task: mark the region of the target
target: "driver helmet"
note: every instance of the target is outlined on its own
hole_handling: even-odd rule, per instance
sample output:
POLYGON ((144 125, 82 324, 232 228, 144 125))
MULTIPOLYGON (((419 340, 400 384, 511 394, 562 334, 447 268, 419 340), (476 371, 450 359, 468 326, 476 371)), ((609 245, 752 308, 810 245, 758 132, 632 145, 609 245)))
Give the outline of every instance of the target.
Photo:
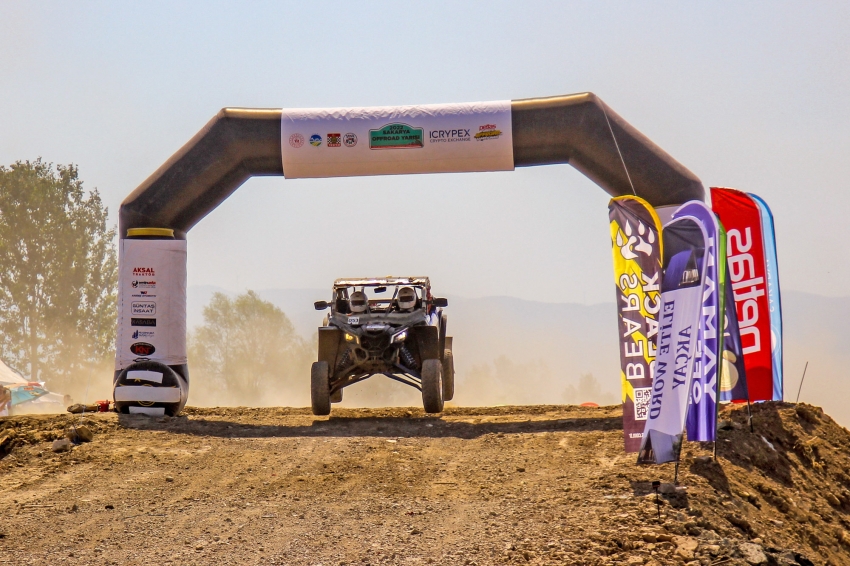
POLYGON ((364 292, 360 291, 357 291, 351 294, 350 301, 350 308, 352 313, 362 313, 366 312, 368 304, 367 298, 364 292))
POLYGON ((415 290, 410 287, 402 287, 399 291, 397 299, 399 308, 401 310, 410 310, 414 308, 417 298, 415 290))

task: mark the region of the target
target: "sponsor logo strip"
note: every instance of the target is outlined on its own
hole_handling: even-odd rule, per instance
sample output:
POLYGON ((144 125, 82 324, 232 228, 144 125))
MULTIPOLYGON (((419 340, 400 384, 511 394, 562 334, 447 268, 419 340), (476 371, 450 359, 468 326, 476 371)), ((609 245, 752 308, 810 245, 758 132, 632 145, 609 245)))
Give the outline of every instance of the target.
POLYGON ((180 401, 180 390, 176 387, 154 387, 143 385, 137 386, 119 386, 114 389, 114 400, 120 402, 154 402, 175 403, 180 401))
POLYGON ((286 178, 305 178, 397 174, 512 170, 514 166, 510 101, 390 107, 331 108, 327 109, 281 109, 281 149, 286 178), (305 151, 299 148, 307 143, 318 150, 305 151))
POLYGON ((132 370, 127 372, 127 380, 142 380, 161 384, 163 380, 163 374, 160 372, 145 370, 132 370))

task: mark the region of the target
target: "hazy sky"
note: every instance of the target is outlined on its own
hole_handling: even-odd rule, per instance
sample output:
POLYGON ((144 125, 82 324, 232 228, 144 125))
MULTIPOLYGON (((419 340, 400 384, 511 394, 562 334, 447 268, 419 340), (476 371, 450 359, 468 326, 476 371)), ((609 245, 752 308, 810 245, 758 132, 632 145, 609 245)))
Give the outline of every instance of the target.
MULTIPOLYGON (((776 219, 781 280, 784 288, 846 297, 850 266, 844 255, 850 197, 850 4, 841 2, 479 2, 373 3, 193 2, 5 2, 0 5, 0 164, 39 157, 58 163, 77 163, 87 187, 101 190, 115 223, 120 201, 198 131, 222 106, 301 107, 391 105, 509 99, 592 91, 710 185, 732 186, 761 195, 772 206, 776 219)), ((189 283, 239 289, 328 287, 340 275, 430 274, 438 292, 470 296, 507 295, 546 301, 595 303, 613 301, 606 194, 568 165, 518 169, 514 172, 315 180, 252 179, 189 233, 189 283)))

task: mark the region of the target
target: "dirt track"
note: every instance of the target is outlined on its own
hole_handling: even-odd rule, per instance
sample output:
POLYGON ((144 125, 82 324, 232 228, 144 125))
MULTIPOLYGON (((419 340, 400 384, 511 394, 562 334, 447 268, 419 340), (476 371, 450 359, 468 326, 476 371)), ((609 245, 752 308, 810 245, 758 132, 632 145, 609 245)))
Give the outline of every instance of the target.
POLYGON ((707 460, 708 450, 689 443, 680 472, 681 490, 665 484, 659 521, 650 481, 672 481, 673 466, 639 467, 622 450, 620 408, 538 407, 453 408, 438 418, 424 416, 420 409, 335 410, 331 418, 316 418, 303 409, 187 409, 183 417, 158 419, 100 414, 89 418, 95 440, 62 454, 51 453, 50 442, 61 435, 71 416, 11 417, 0 423, 0 564, 480 564, 748 564, 764 559, 777 564, 849 564, 850 487, 850 435, 813 407, 763 403, 756 414, 757 436, 747 431, 744 411, 735 410, 733 429, 722 432, 719 465, 707 460))

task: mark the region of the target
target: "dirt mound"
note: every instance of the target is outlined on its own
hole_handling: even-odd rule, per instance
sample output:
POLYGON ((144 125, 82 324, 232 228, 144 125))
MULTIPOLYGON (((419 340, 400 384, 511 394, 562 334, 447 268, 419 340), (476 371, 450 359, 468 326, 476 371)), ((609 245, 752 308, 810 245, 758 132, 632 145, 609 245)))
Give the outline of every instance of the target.
POLYGON ((745 408, 723 409, 717 462, 712 459, 712 444, 686 444, 679 472, 679 486, 672 485, 674 466, 636 466, 634 456, 623 454, 619 407, 560 406, 453 408, 436 418, 413 408, 335 410, 330 418, 315 418, 306 409, 189 408, 177 419, 97 414, 85 417, 95 439, 64 453, 52 453, 51 445, 78 416, 39 416, 0 418, 0 564, 431 564, 850 564, 850 434, 815 406, 765 403, 753 407, 755 433, 750 432, 745 408), (661 480, 658 508, 651 482, 661 480))

